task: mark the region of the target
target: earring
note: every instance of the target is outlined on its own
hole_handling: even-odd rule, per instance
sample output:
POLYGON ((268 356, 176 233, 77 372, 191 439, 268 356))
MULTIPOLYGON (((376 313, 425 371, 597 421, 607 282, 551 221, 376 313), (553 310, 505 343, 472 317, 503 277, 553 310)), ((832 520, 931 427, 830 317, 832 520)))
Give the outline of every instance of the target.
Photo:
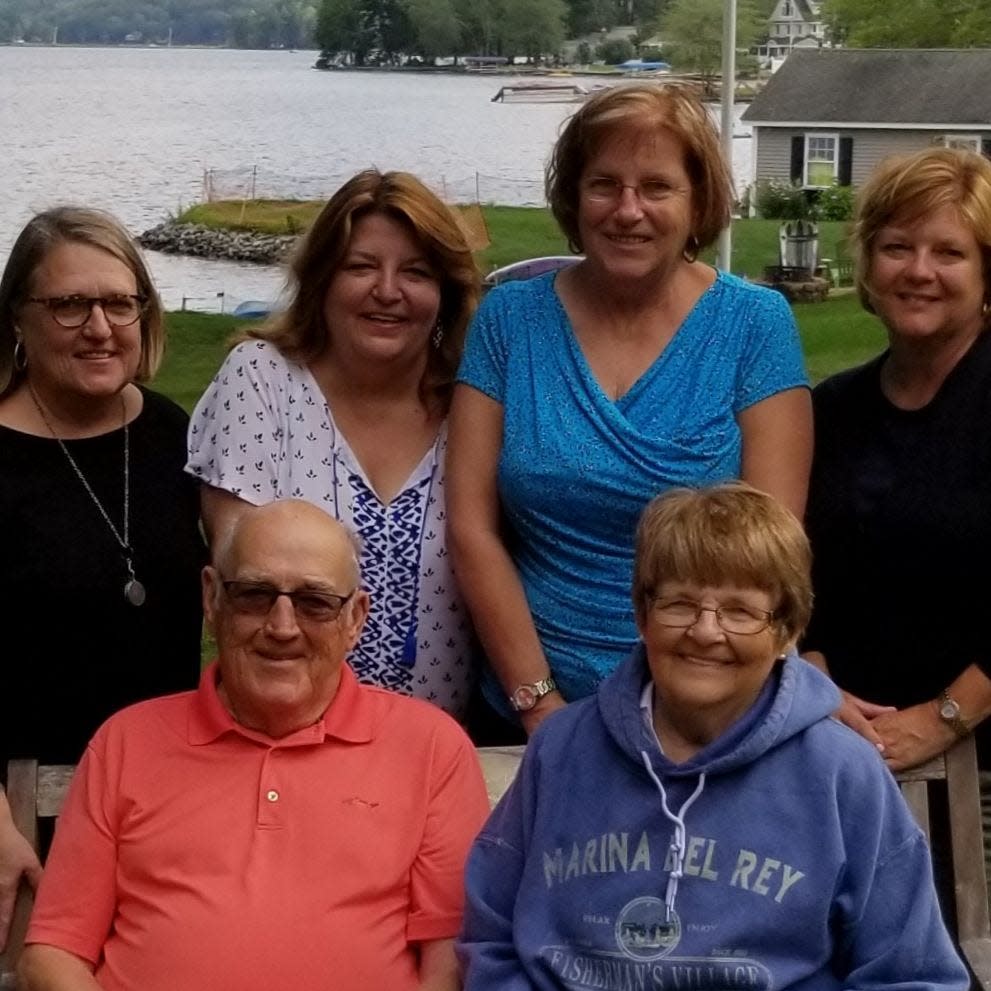
POLYGON ((444 334, 444 328, 439 318, 435 325, 431 338, 431 342, 434 348, 439 348, 443 340, 444 334))
POLYGON ((27 360, 22 338, 18 337, 15 342, 12 361, 14 370, 19 373, 23 373, 27 367, 27 360))
POLYGON ((690 263, 694 262, 697 258, 699 253, 700 247, 699 241, 695 235, 690 235, 686 242, 683 252, 684 260, 690 263))

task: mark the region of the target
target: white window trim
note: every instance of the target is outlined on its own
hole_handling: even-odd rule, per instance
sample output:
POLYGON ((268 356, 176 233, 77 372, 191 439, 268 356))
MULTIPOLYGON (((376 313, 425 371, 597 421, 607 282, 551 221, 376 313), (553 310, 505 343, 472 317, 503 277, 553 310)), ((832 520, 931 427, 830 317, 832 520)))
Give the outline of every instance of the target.
POLYGON ((838 132, 806 132, 804 136, 803 175, 803 187, 811 189, 829 188, 830 187, 810 184, 808 175, 809 159, 809 143, 811 138, 832 140, 835 149, 833 165, 833 181, 837 180, 839 173, 840 137, 838 132))
POLYGON ((962 144, 968 146, 970 150, 980 153, 982 149, 982 144, 981 135, 976 133, 947 133, 942 136, 942 144, 946 147, 960 147, 962 144))

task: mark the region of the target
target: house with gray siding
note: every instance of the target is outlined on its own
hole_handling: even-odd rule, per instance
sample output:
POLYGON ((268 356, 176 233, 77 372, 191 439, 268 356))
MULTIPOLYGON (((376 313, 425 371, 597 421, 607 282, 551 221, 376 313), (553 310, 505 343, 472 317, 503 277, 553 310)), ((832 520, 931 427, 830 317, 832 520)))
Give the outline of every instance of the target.
POLYGON ((793 51, 742 116, 753 128, 753 181, 794 182, 811 191, 833 185, 860 185, 880 160, 892 154, 912 152, 934 145, 968 148, 991 156, 991 49, 939 50, 825 49, 793 51))
POLYGON ((819 48, 824 42, 824 26, 820 16, 820 6, 817 0, 777 0, 768 21, 768 35, 766 40, 757 47, 758 57, 766 60, 784 58, 796 48, 819 48))

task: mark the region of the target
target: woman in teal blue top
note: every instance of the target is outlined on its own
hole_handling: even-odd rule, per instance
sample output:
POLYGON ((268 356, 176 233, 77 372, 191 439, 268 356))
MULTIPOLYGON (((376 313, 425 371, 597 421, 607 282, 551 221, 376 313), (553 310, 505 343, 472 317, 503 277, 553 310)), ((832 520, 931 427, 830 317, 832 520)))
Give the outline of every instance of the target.
POLYGON ((450 420, 448 489, 449 531, 456 570, 491 666, 485 697, 499 712, 518 715, 528 733, 552 710, 592 692, 629 652, 637 637, 629 594, 636 520, 649 499, 671 486, 707 484, 738 477, 774 495, 800 517, 804 506, 811 450, 811 413, 800 347, 789 307, 780 295, 716 271, 696 258, 729 221, 733 187, 711 119, 693 92, 681 86, 638 84, 612 88, 586 102, 565 127, 548 168, 547 199, 581 262, 565 271, 497 288, 486 298, 471 329, 450 420))

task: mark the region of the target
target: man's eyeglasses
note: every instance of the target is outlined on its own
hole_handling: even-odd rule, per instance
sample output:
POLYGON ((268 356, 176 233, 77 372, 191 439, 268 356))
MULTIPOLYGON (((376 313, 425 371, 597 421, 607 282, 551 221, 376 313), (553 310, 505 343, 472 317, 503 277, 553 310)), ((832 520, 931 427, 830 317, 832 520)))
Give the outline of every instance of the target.
POLYGON ((355 589, 346 596, 304 588, 292 590, 284 590, 265 582, 223 580, 222 584, 226 597, 234 610, 245 615, 267 616, 280 596, 286 596, 291 600, 297 617, 316 622, 328 622, 337 619, 346 603, 353 597, 355 589))
POLYGON ((612 177, 600 176, 589 176, 582 181, 582 188, 588 199, 600 202, 618 203, 624 190, 628 188, 634 190, 641 202, 655 203, 664 200, 674 192, 674 188, 669 181, 661 179, 646 179, 636 184, 625 184, 612 177))
POLYGON ((721 629, 728 633, 742 635, 753 635, 761 632, 769 626, 775 617, 774 612, 762 610, 750 606, 730 605, 715 607, 705 607, 695 601, 683 599, 666 599, 661 598, 652 600, 652 613, 661 625, 673 628, 689 628, 695 625, 703 612, 713 612, 721 629))
POLYGON ((52 297, 30 297, 28 301, 45 306, 58 324, 68 329, 78 329, 87 323, 95 305, 100 307, 108 324, 115 328, 130 326, 139 320, 144 312, 147 301, 145 296, 134 294, 116 294, 103 297, 91 297, 79 295, 71 295, 52 297))

